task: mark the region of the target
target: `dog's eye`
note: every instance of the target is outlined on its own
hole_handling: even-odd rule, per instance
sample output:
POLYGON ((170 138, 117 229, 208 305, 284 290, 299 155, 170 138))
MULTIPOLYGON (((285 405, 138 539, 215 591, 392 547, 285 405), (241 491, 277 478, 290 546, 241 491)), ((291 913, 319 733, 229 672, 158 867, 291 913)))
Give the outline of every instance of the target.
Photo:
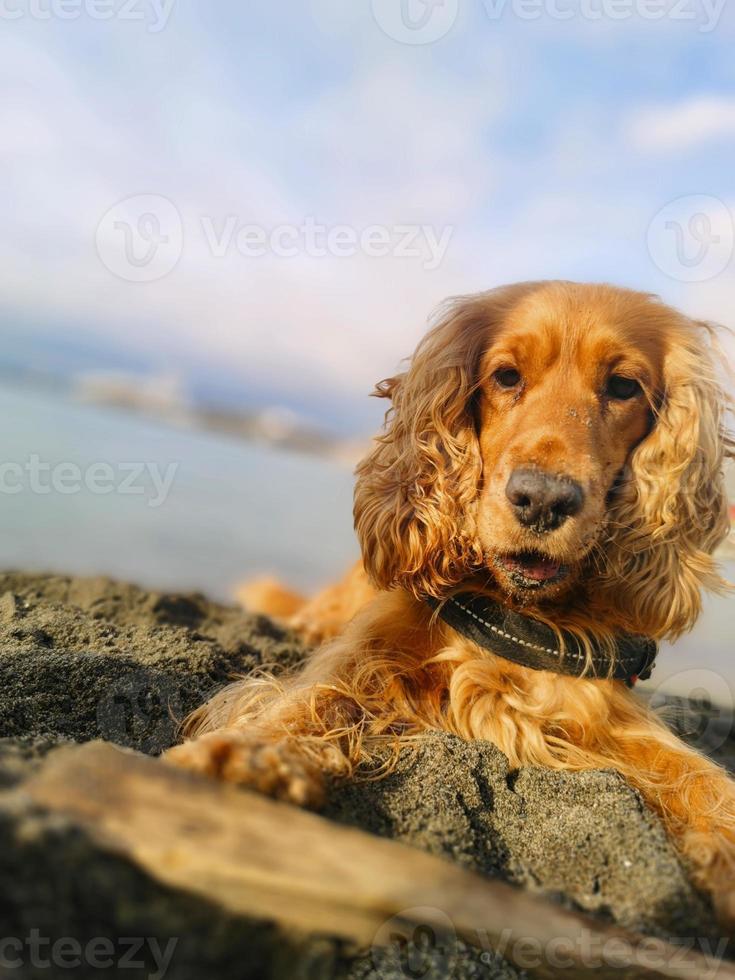
POLYGON ((637 380, 618 375, 611 375, 607 383, 606 392, 608 396, 620 400, 628 400, 638 395, 641 391, 641 386, 637 380))
POLYGON ((510 368, 501 368, 494 373, 493 377, 500 387, 511 389, 515 387, 521 382, 521 375, 516 369, 510 368))

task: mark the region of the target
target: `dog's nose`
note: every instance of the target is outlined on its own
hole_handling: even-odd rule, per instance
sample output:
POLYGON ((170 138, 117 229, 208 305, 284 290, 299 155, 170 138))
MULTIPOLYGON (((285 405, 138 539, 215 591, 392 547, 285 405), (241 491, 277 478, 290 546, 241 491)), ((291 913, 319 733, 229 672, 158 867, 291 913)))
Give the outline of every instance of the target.
POLYGON ((541 470, 528 468, 520 468, 513 471, 506 486, 506 495, 517 518, 521 524, 537 532, 551 531, 561 526, 568 517, 578 513, 581 509, 584 498, 582 487, 571 478, 552 475, 541 470))

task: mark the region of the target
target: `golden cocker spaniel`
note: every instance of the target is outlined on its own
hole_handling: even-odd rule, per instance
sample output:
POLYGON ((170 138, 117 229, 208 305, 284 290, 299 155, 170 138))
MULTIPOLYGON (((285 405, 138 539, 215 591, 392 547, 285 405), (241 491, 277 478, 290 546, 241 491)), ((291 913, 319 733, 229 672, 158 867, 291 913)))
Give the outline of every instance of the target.
POLYGON ((296 613, 295 622, 308 636, 328 638, 300 672, 285 680, 259 675, 228 686, 194 714, 185 727, 189 740, 167 753, 171 762, 307 805, 319 805, 325 775, 342 779, 392 764, 385 747, 398 748, 433 728, 495 743, 515 767, 532 763, 565 770, 615 767, 658 814, 725 923, 735 922, 735 784, 721 768, 676 738, 630 690, 638 674, 649 672, 657 639, 673 639, 692 627, 700 612, 702 591, 723 588, 712 554, 729 530, 722 466, 735 447, 727 430, 728 398, 721 382, 713 327, 692 320, 648 295, 610 286, 553 281, 516 284, 448 302, 404 372, 379 384, 377 394, 391 400, 384 430, 356 471, 355 518, 363 566, 296 613))

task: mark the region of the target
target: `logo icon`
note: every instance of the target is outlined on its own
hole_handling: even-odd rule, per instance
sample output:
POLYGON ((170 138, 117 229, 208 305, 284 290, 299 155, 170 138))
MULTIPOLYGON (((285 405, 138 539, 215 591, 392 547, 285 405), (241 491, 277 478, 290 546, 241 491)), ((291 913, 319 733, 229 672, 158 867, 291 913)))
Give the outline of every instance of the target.
POLYGON ((373 964, 379 975, 400 976, 414 980, 430 976, 452 976, 456 965, 457 949, 457 935, 451 920, 442 910, 428 906, 408 909, 385 921, 375 935, 372 947, 373 964))
POLYGON ((647 233, 647 244, 649 253, 656 266, 670 278, 683 282, 703 282, 714 278, 724 271, 732 259, 735 242, 735 232, 732 215, 726 205, 716 197, 704 195, 689 195, 677 199, 665 205, 650 222, 647 233))
POLYGON ((416 45, 433 43, 446 35, 455 23, 458 12, 459 0, 371 0, 373 16, 381 30, 388 36, 402 43, 416 45))
POLYGON ((175 268, 183 252, 183 225, 181 216, 173 203, 161 195, 136 195, 123 200, 108 210, 99 223, 96 232, 96 248, 102 263, 118 278, 131 282, 150 282, 163 278, 175 268))
POLYGON ((106 686, 97 707, 97 721, 100 736, 109 741, 147 753, 156 753, 175 742, 178 726, 177 718, 183 717, 185 713, 182 707, 182 691, 179 684, 162 672, 148 671, 144 669, 127 671, 124 667, 123 672, 119 678, 106 686))
POLYGON ((683 739, 706 753, 714 753, 728 742, 732 734, 735 717, 735 693, 725 679, 715 671, 702 668, 691 668, 664 679, 651 693, 650 704, 660 715, 683 739))

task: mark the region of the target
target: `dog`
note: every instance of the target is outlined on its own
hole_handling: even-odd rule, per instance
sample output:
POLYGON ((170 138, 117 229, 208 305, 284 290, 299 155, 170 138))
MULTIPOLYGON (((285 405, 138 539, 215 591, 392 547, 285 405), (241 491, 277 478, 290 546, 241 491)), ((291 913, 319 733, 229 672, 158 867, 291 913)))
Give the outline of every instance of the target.
POLYGON ((167 753, 168 762, 251 787, 296 804, 319 807, 326 781, 389 771, 396 752, 437 728, 467 739, 491 740, 514 766, 539 765, 567 771, 614 767, 659 815, 700 888, 709 893, 722 923, 735 923, 735 784, 723 769, 679 740, 631 690, 638 676, 649 674, 659 639, 675 639, 693 626, 700 612, 703 591, 725 589, 712 554, 729 532, 723 466, 735 449, 728 427, 729 398, 721 378, 716 327, 691 319, 648 294, 606 285, 544 281, 515 284, 447 302, 403 372, 377 385, 376 394, 391 401, 383 431, 357 469, 354 516, 363 559, 342 584, 291 614, 307 636, 329 638, 292 677, 254 676, 227 686, 187 720, 185 742, 167 753))

